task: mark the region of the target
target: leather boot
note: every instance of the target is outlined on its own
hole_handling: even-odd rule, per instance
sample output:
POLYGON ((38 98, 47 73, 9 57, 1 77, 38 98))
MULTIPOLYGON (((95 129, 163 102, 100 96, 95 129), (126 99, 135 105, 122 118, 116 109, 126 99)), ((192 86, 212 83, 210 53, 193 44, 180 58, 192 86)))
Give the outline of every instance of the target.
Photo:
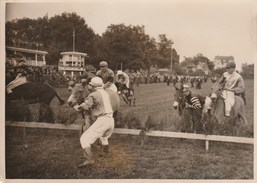
POLYGON ((104 157, 108 157, 109 154, 109 150, 108 145, 102 145, 102 149, 101 156, 104 157))

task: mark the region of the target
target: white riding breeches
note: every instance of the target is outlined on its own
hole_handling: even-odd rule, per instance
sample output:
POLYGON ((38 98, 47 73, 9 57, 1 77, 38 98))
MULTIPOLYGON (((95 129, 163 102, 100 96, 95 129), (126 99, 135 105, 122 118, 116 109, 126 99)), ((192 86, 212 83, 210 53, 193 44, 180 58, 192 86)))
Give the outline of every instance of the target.
POLYGON ((84 149, 91 146, 99 137, 103 145, 108 145, 108 139, 112 134, 114 127, 114 120, 112 116, 113 115, 105 115, 97 118, 97 120, 85 131, 80 138, 80 142, 83 149, 84 149))
POLYGON ((227 90, 223 90, 222 93, 222 95, 221 95, 224 100, 225 106, 225 114, 226 116, 230 116, 231 109, 233 106, 235 102, 234 92, 229 91, 227 90))

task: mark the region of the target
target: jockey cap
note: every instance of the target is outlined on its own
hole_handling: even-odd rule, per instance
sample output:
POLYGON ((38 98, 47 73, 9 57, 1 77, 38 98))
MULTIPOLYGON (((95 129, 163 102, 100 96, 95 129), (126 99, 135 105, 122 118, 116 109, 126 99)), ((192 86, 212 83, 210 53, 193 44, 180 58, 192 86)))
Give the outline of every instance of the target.
POLYGON ((109 64, 105 61, 101 61, 99 65, 101 67, 107 67, 108 65, 109 64))
POLYGON ((184 92, 189 90, 189 85, 184 84, 183 86, 183 90, 184 92))
POLYGON ((70 86, 75 85, 75 82, 72 80, 68 82, 69 87, 70 86))
POLYGON ((103 85, 103 80, 99 77, 95 77, 93 78, 92 78, 89 84, 90 85, 96 87, 102 87, 103 85))
POLYGON ((82 80, 81 78, 81 83, 83 83, 87 82, 87 79, 83 78, 82 80))
POLYGON ((124 73, 120 70, 118 70, 117 73, 117 75, 123 74, 124 73))

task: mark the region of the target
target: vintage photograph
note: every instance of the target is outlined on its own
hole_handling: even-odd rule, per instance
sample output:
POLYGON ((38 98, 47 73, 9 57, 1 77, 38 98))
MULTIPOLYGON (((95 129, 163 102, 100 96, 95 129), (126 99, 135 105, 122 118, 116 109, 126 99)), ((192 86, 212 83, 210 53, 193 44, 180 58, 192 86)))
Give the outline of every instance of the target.
POLYGON ((256 25, 257 19, 256 2, 251 0, 229 0, 223 1, 205 0, 149 0, 128 0, 44 1, 3 1, 1 3, 4 16, 1 23, 2 37, 1 56, 2 60, 1 71, 4 75, 3 104, 3 145, 1 153, 4 157, 0 174, 0 182, 50 180, 102 180, 147 182, 152 181, 163 181, 180 182, 186 180, 196 182, 227 181, 252 182, 256 180, 254 174, 254 105, 255 95, 254 65, 256 58, 256 25))

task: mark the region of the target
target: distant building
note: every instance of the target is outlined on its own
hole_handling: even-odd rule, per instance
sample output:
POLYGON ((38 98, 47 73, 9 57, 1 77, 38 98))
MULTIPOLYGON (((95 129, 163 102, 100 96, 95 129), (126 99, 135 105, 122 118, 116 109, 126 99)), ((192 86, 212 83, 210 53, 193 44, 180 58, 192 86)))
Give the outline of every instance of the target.
POLYGON ((194 73, 196 70, 196 65, 192 63, 189 64, 185 66, 186 70, 186 73, 194 73))
POLYGON ((232 56, 215 56, 214 61, 214 69, 217 69, 226 67, 226 64, 229 62, 234 62, 234 57, 232 56))
POLYGON ((62 57, 59 62, 58 65, 58 70, 62 72, 64 75, 68 75, 73 77, 79 75, 81 75, 86 69, 85 70, 85 65, 86 57, 88 57, 86 53, 77 52, 73 51, 69 51, 71 52, 62 52, 60 53, 62 57))
POLYGON ((16 54, 20 53, 26 60, 28 65, 37 66, 44 66, 46 65, 45 56, 49 53, 45 51, 43 51, 30 49, 24 48, 14 47, 6 46, 6 57, 8 61, 14 63, 12 64, 16 64, 15 55, 16 54))
POLYGON ((199 62, 197 66, 196 65, 196 70, 200 70, 204 72, 204 73, 208 75, 210 72, 208 65, 206 62, 199 62))

